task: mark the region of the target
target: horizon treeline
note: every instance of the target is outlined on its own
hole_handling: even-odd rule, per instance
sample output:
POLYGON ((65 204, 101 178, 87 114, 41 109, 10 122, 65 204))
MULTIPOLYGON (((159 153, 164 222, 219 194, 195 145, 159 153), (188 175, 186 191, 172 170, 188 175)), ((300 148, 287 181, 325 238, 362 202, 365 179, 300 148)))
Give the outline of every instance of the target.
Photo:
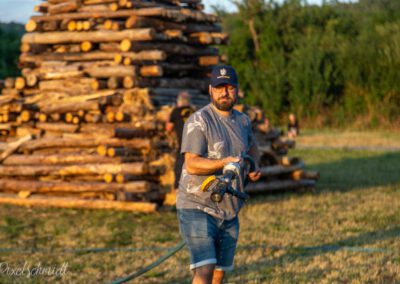
MULTIPOLYGON (((310 127, 332 126, 337 127, 355 126, 361 128, 387 127, 400 124, 400 23, 400 0, 360 0, 356 3, 342 3, 335 1, 326 1, 321 5, 310 5, 302 0, 250 0, 232 1, 239 12, 231 13, 216 9, 217 13, 222 17, 224 30, 230 35, 229 45, 220 47, 221 52, 227 56, 228 62, 236 68, 240 77, 241 88, 246 95, 245 102, 262 107, 266 115, 275 125, 286 121, 288 113, 294 113, 310 127)), ((17 67, 19 52, 20 38, 24 32, 23 24, 0 24, 0 79, 10 76, 17 76, 20 72, 17 67)))
POLYGON ((0 23, 0 79, 3 79, 7 77, 12 77, 19 76, 20 72, 18 68, 18 59, 20 52, 20 43, 21 37, 24 32, 24 27, 22 24, 14 23, 0 23))
POLYGON ((241 87, 246 95, 245 101, 249 104, 261 106, 267 116, 276 124, 286 121, 288 113, 293 112, 309 126, 355 126, 360 128, 383 127, 392 126, 400 121, 400 0, 361 0, 357 3, 340 3, 336 1, 326 2, 320 6, 307 4, 301 0, 281 1, 244 0, 240 2, 234 2, 239 12, 229 13, 216 9, 217 13, 223 18, 223 25, 230 37, 229 45, 220 49, 227 56, 228 62, 238 70, 241 87))

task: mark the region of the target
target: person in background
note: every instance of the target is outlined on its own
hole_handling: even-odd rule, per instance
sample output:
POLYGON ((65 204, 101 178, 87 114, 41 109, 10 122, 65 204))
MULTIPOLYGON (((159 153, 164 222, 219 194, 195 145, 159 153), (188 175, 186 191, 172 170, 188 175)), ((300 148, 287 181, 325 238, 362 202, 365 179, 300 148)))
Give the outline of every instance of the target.
POLYGON ((177 100, 177 104, 175 108, 171 112, 169 120, 166 125, 166 130, 170 133, 174 131, 177 139, 178 147, 177 145, 176 160, 174 170, 175 176, 174 189, 176 190, 178 187, 184 159, 183 155, 180 153, 182 140, 182 135, 184 124, 186 121, 195 110, 190 106, 190 94, 186 91, 181 91, 178 95, 177 100))
POLYGON ((261 122, 257 126, 257 130, 265 134, 271 131, 271 127, 270 122, 268 118, 264 117, 261 122))
POLYGON ((294 138, 300 134, 299 122, 298 121, 296 117, 292 112, 289 116, 289 120, 287 128, 288 132, 288 138, 294 139, 294 138))

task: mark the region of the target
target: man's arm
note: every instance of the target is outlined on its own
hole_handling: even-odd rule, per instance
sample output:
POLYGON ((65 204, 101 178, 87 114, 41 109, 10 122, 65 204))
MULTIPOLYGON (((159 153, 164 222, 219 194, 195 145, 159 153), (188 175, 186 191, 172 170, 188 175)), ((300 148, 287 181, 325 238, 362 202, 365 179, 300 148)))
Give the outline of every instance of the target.
POLYGON ((221 159, 210 159, 202 157, 196 154, 185 152, 185 161, 186 169, 189 174, 196 175, 203 175, 212 174, 223 168, 225 164, 232 162, 239 162, 240 158, 238 157, 231 157, 231 156, 221 159))
POLYGON ((256 144, 253 144, 250 148, 248 152, 248 155, 252 157, 258 169, 258 167, 260 159, 260 154, 258 148, 256 144))
POLYGON ((254 143, 251 147, 248 152, 248 155, 252 157, 255 163, 256 167, 255 171, 248 174, 248 178, 252 181, 254 182, 261 178, 261 174, 258 164, 259 166, 260 155, 258 149, 257 144, 254 143))
POLYGON ((175 107, 171 112, 168 120, 165 125, 167 133, 168 132, 172 132, 174 128, 174 125, 176 121, 177 117, 177 108, 175 107))

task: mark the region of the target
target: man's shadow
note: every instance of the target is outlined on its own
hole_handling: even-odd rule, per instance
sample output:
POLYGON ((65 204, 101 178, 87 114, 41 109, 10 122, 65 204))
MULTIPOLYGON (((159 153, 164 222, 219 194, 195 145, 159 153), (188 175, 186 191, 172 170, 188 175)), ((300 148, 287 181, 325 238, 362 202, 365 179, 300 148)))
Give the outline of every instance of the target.
POLYGON ((316 189, 323 191, 347 191, 357 189, 367 189, 372 187, 385 186, 393 184, 400 184, 400 152, 392 152, 367 157, 351 158, 346 158, 335 162, 314 164, 306 168, 316 170, 320 173, 321 178, 317 183, 316 189))

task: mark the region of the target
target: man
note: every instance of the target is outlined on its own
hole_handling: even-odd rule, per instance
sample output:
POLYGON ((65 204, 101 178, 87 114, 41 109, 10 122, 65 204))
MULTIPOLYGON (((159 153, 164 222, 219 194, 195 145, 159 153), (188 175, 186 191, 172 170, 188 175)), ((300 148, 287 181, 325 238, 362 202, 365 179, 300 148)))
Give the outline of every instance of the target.
MULTIPOLYGON (((211 175, 220 174, 227 163, 240 161, 240 156, 245 153, 250 155, 258 162, 258 155, 256 143, 251 130, 251 122, 246 115, 233 109, 238 93, 238 82, 235 70, 229 66, 217 66, 212 71, 209 89, 211 103, 193 114, 185 124, 181 151, 184 155, 185 159, 184 165, 177 195, 177 208, 181 233, 189 249, 191 260, 190 268, 194 271, 193 283, 222 283, 225 271, 232 270, 235 250, 239 231, 238 214, 243 205, 244 201, 226 193, 221 203, 215 204, 210 199, 210 192, 202 192, 200 188, 203 181, 211 175)), ((260 179, 260 170, 256 171, 249 174, 248 178, 252 181, 260 179)))
POLYGON ((178 189, 179 181, 180 177, 184 160, 182 154, 180 153, 181 149, 182 136, 183 128, 184 124, 189 117, 194 111, 190 105, 190 94, 186 91, 181 91, 177 98, 177 105, 172 111, 169 120, 166 125, 167 132, 171 132, 174 131, 177 138, 178 145, 177 149, 175 165, 174 170, 175 176, 174 189, 178 189))

